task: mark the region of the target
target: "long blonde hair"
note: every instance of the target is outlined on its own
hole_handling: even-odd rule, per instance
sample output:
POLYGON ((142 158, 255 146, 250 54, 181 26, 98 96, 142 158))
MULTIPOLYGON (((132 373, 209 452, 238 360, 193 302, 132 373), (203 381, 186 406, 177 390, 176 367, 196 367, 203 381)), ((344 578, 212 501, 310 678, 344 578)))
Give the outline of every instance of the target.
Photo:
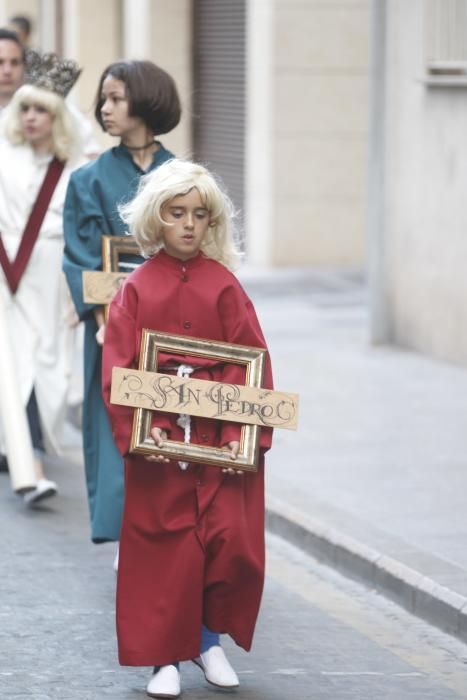
POLYGON ((235 241, 236 235, 234 225, 235 212, 231 200, 211 173, 204 166, 191 162, 173 158, 142 178, 135 199, 119 207, 119 214, 135 238, 144 256, 149 257, 158 252, 164 245, 162 234, 163 227, 169 225, 162 217, 162 209, 165 203, 177 196, 186 194, 194 188, 198 190, 202 200, 210 215, 210 224, 201 245, 201 250, 206 256, 218 261, 233 271, 238 266, 240 254, 235 241))
POLYGON ((23 105, 37 104, 46 109, 53 118, 52 135, 52 153, 61 160, 66 161, 78 156, 81 146, 78 134, 78 128, 62 97, 48 90, 27 84, 22 86, 17 90, 5 111, 5 117, 4 128, 7 139, 13 144, 23 144, 27 142, 22 129, 20 119, 20 112, 23 105))

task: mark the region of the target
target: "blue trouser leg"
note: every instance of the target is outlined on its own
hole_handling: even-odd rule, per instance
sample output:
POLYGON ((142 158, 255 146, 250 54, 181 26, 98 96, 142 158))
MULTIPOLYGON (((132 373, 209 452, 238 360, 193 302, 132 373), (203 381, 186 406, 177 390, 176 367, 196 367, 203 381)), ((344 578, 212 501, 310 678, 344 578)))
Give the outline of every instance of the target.
POLYGON ((202 626, 201 645, 201 653, 203 653, 213 646, 219 645, 220 641, 219 634, 211 631, 204 625, 202 626))
MULTIPOLYGON (((202 626, 201 643, 201 653, 205 652, 213 646, 220 644, 220 638, 219 634, 211 631, 204 625, 202 626)), ((155 666, 152 673, 157 673, 161 666, 155 666)), ((179 666, 179 663, 174 661, 172 665, 174 665, 178 670, 179 666)))

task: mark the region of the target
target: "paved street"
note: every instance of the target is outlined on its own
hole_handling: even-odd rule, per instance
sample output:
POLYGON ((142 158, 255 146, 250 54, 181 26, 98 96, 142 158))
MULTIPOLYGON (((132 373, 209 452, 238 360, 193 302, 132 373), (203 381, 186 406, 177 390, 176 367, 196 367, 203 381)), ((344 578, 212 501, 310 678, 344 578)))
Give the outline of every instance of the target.
POLYGON ((268 459, 268 490, 271 508, 301 524, 318 539, 318 548, 326 560, 336 562, 371 585, 379 586, 411 609, 467 640, 467 510, 464 503, 467 490, 467 370, 401 348, 369 345, 367 293, 361 276, 306 269, 268 272, 242 271, 242 277, 257 307, 271 350, 277 388, 300 393, 301 405, 298 432, 276 431, 274 446, 268 459))
MULTIPOLYGON (((430 627, 378 596, 328 570, 277 538, 270 537, 268 549, 268 576, 264 601, 253 652, 249 656, 226 642, 230 655, 240 674, 242 688, 234 694, 240 700, 375 700, 453 700, 467 697, 467 647, 430 627)), ((122 668, 117 665, 114 628, 114 575, 112 569, 113 545, 94 546, 89 543, 80 461, 49 464, 49 475, 58 480, 62 491, 56 500, 33 511, 25 510, 19 498, 9 491, 6 475, 0 475, 0 528, 5 535, 2 542, 0 598, 0 699, 5 700, 94 700, 110 697, 116 700, 143 699, 149 669, 122 668)), ((224 694, 207 687, 199 671, 189 663, 182 666, 185 698, 225 698, 224 694)))
POLYGON ((270 345, 277 388, 299 392, 302 399, 298 432, 276 431, 274 447, 268 461, 269 488, 309 512, 312 498, 314 512, 338 518, 332 510, 339 511, 347 529, 350 525, 375 543, 384 535, 410 542, 412 562, 415 547, 447 560, 467 572, 467 512, 465 508, 465 488, 467 484, 467 370, 395 347, 370 345, 368 339, 368 317, 366 291, 360 278, 304 271, 300 276, 272 274, 263 281, 256 276, 247 285, 255 302, 270 345))

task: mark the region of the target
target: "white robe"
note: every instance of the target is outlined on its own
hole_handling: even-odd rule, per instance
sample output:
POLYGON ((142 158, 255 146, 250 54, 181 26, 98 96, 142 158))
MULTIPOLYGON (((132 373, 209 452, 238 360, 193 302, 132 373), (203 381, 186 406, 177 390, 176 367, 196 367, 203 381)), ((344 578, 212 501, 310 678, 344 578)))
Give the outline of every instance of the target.
MULTIPOLYGON (((2 268, 0 266, 0 292, 7 314, 10 340, 13 350, 19 390, 25 407, 34 387, 47 451, 58 454, 70 381, 74 331, 69 326, 68 319, 72 308, 65 279, 62 272, 63 240, 62 214, 66 190, 71 168, 65 167, 54 192, 29 261, 15 295, 11 294, 2 268)), ((0 140, 0 231, 9 260, 15 258, 25 226, 50 162, 52 156, 36 156, 28 145, 11 145, 7 140, 0 140)), ((0 453, 4 442, 0 435, 0 453)))

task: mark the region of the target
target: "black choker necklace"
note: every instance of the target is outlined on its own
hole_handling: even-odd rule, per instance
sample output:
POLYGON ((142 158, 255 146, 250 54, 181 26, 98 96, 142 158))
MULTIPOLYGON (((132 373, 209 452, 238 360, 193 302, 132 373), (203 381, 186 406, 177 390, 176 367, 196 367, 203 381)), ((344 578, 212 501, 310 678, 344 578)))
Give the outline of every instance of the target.
POLYGON ((142 146, 135 147, 131 147, 125 144, 124 144, 127 149, 132 151, 136 151, 143 150, 148 148, 156 143, 155 139, 152 139, 151 141, 142 146))

